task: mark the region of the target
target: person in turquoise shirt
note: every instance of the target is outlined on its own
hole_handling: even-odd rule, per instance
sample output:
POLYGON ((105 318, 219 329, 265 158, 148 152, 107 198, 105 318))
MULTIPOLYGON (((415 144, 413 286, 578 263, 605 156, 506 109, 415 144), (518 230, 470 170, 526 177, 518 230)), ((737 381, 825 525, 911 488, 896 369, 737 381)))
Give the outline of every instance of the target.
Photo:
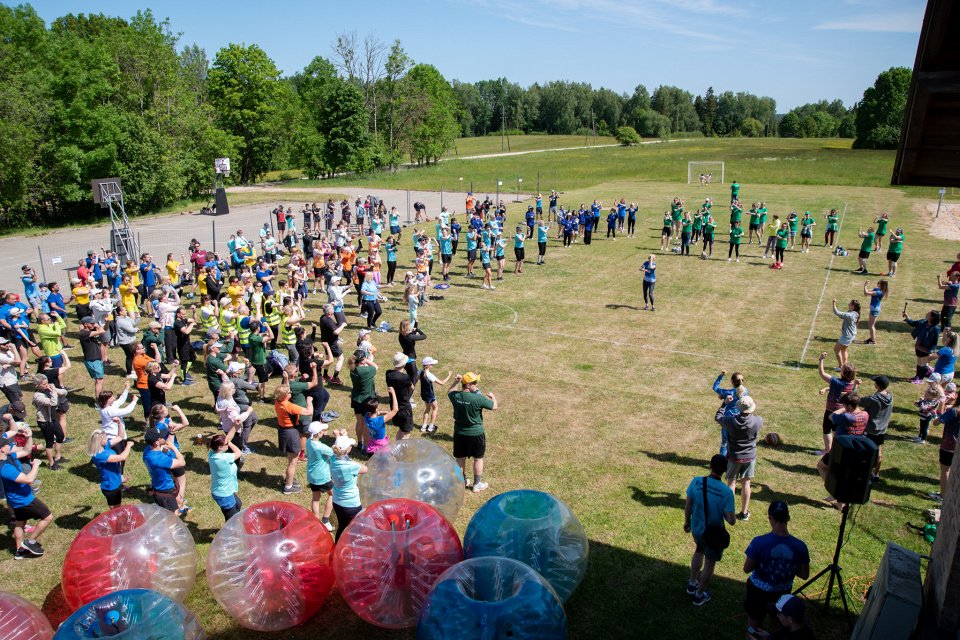
POLYGON ((218 434, 212 437, 209 444, 208 462, 210 467, 211 485, 211 496, 220 508, 226 521, 242 509, 242 502, 238 495, 237 462, 242 457, 242 451, 233 442, 233 438, 236 433, 235 425, 227 434, 218 434))
POLYGON ((466 277, 470 278, 475 277, 474 272, 474 266, 477 255, 478 232, 472 226, 467 233, 467 263, 466 277))
POLYGON ((438 241, 440 249, 442 264, 442 274, 444 282, 449 280, 449 271, 451 266, 453 254, 453 241, 448 227, 444 227, 438 241))
POLYGON ((336 438, 332 449, 334 456, 330 464, 330 471, 333 484, 332 502, 338 521, 335 537, 335 541, 339 540, 343 532, 354 518, 362 509, 358 485, 358 477, 368 471, 366 466, 350 459, 349 454, 352 448, 358 442, 348 436, 346 430, 334 430, 336 438))
POLYGON ((330 517, 333 511, 333 502, 332 497, 326 501, 321 515, 320 502, 323 495, 333 496, 333 484, 331 472, 331 463, 334 458, 334 453, 332 448, 322 442, 320 438, 327 434, 328 425, 324 423, 315 421, 308 426, 309 439, 306 441, 307 481, 312 492, 311 507, 313 513, 329 531, 333 532, 333 527, 330 521, 330 517))
POLYGON ((537 229, 538 255, 538 259, 536 264, 540 265, 544 264, 547 244, 547 236, 549 228, 549 224, 541 219, 538 224, 537 229))
POLYGON ((514 236, 515 268, 515 274, 522 274, 523 263, 525 258, 525 236, 520 226, 517 226, 515 235, 514 236))

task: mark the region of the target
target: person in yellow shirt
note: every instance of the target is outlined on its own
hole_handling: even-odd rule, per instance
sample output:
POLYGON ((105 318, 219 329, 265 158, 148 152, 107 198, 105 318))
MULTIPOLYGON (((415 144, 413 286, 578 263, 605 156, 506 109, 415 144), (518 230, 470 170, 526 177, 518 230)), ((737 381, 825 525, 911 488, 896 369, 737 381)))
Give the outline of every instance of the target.
POLYGON ((239 278, 235 276, 231 276, 229 280, 229 285, 226 291, 227 294, 230 298, 232 306, 238 307, 242 298, 244 293, 244 289, 240 284, 239 278))
POLYGON ((165 267, 171 283, 176 288, 180 283, 180 274, 179 267, 186 261, 182 254, 180 263, 174 259, 174 253, 168 253, 165 267))
POLYGON ((76 312, 79 320, 91 315, 90 304, 90 296, 91 292, 89 288, 76 277, 71 280, 72 288, 71 292, 76 305, 76 312))
POLYGON ((136 301, 137 289, 133 284, 129 275, 124 275, 121 284, 118 289, 120 296, 122 305, 128 312, 135 321, 139 321, 139 308, 136 301))

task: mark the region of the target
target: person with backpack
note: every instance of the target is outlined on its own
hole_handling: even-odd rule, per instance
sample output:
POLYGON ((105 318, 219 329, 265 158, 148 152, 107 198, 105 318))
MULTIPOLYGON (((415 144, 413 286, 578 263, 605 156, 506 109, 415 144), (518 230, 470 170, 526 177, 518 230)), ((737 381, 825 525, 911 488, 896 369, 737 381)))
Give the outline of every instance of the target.
POLYGON ((733 527, 736 523, 734 493, 721 479, 728 466, 727 457, 717 454, 710 459, 710 475, 693 478, 686 490, 683 531, 691 534, 695 544, 686 591, 692 598, 693 606, 701 606, 710 601, 711 595, 707 588, 713 575, 716 563, 722 559, 724 549, 729 545, 729 535, 723 526, 724 521, 733 527))

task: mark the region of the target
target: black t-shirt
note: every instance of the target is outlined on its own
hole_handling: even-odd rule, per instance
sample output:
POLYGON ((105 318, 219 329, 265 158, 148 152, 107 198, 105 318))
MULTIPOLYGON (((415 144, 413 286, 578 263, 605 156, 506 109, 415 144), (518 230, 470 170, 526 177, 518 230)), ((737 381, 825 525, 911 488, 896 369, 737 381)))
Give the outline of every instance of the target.
POLYGON ((321 341, 330 345, 335 344, 338 338, 337 334, 335 332, 339 325, 335 318, 327 315, 325 315, 321 318, 320 325, 321 341))
POLYGON ((84 328, 79 331, 79 338, 81 345, 84 361, 97 361, 101 360, 100 340, 99 336, 91 337, 91 331, 84 328))
POLYGON ((157 384, 162 382, 159 372, 148 375, 148 385, 152 404, 166 404, 165 390, 157 386, 157 384))
POLYGON ((186 333, 182 330, 189 324, 189 319, 183 319, 177 318, 174 323, 174 327, 177 341, 177 346, 181 349, 191 344, 189 333, 186 333))
POLYGON ((413 329, 411 332, 405 335, 401 334, 398 335, 400 347, 402 352, 409 357, 413 358, 417 358, 416 349, 416 342, 425 339, 426 335, 422 333, 419 329, 413 329))
POLYGON ((52 367, 46 370, 39 372, 47 378, 48 382, 58 388, 63 388, 61 383, 60 376, 61 368, 52 367))
POLYGON ((411 379, 405 371, 389 370, 385 376, 387 386, 394 388, 399 408, 409 404, 412 393, 411 379))

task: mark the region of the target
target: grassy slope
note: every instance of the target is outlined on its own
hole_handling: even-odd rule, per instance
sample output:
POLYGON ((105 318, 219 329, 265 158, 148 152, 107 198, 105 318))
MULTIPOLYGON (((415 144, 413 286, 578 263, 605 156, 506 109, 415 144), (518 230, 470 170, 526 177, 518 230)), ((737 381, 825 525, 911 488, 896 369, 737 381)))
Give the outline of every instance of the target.
MULTIPOLYGON (((583 522, 591 542, 591 565, 584 583, 567 605, 572 638, 671 637, 741 638, 742 551, 750 537, 767 531, 763 510, 774 497, 787 499, 793 508, 793 530, 810 544, 815 569, 826 565, 833 548, 839 516, 817 500, 825 494, 808 451, 820 445, 821 383, 812 367, 819 349, 830 349, 839 325, 825 307, 819 313, 810 350, 800 370, 793 368, 807 336, 830 258, 825 248, 806 255, 788 254, 783 272, 770 271, 749 246, 742 264, 660 256, 657 314, 636 312, 640 295, 638 263, 659 244, 659 214, 674 194, 696 202, 705 192, 673 182, 604 181, 595 187, 568 192, 566 202, 623 196, 642 205, 638 238, 563 249, 551 240, 546 267, 528 266, 523 278, 510 276, 492 293, 462 279, 463 258, 455 260, 456 281, 444 300, 427 306, 420 317, 429 336, 420 353, 439 357, 439 371, 476 369, 484 375, 483 388, 497 392, 503 410, 488 418, 490 441, 487 476, 494 492, 523 487, 547 490, 567 501, 583 522), (787 445, 777 450, 761 449, 752 520, 735 528, 728 556, 719 566, 712 604, 700 611, 681 592, 692 543, 682 532, 681 492, 717 447, 718 433, 711 419, 717 403, 708 386, 721 368, 743 371, 769 429, 781 433, 787 445)), ((938 298, 931 277, 954 251, 953 244, 928 238, 903 195, 891 189, 762 185, 742 178, 744 200, 765 199, 772 211, 848 206, 840 241, 853 247, 852 231, 884 206, 908 231, 905 258, 880 321, 880 345, 851 349, 863 377, 882 372, 894 377, 896 406, 887 457, 886 482, 875 490, 872 503, 861 510, 841 564, 859 603, 888 539, 923 552, 930 548, 906 529, 904 521, 917 521, 937 474, 936 447, 917 447, 904 441, 917 429, 912 405, 917 389, 902 381, 912 373, 910 339, 896 315, 907 299, 918 315, 938 298)), ((15 591, 56 611, 59 563, 75 531, 103 509, 103 500, 84 460, 81 441, 97 419, 87 402, 89 380, 75 368, 68 381, 79 388, 71 414, 70 470, 57 475, 43 469, 43 497, 58 517, 45 541, 49 556, 37 561, 15 563, 8 548, 0 556, 0 589, 15 591)), ((277 479, 283 463, 275 451, 270 407, 258 406, 262 421, 252 439, 259 453, 250 460, 240 494, 246 504, 279 497, 277 479)), ((195 508, 188 518, 202 557, 223 519, 209 497, 203 450, 186 446, 191 463, 187 496, 195 508)), ((369 638, 414 636, 373 629, 355 619, 335 593, 321 614, 286 638, 340 637, 341 633, 360 633, 369 638)), ((188 602, 212 637, 255 638, 261 635, 236 629, 210 597, 202 570, 188 602)), ((214 422, 203 383, 173 392, 198 430, 212 430, 214 422)), ((848 273, 854 258, 836 258, 824 299, 859 297, 863 279, 848 273)), ((869 182, 869 166, 836 158, 832 163, 852 181, 856 170, 869 182)), ((469 494, 456 526, 461 533, 483 498, 469 494)), ((348 393, 335 389, 330 405, 349 419, 348 393)), ((441 400, 442 445, 449 447, 449 406, 441 400)), ((405 313, 396 300, 387 305, 386 318, 396 326, 405 313)), ((373 336, 383 355, 396 347, 394 335, 373 336)), ((127 466, 136 485, 148 481, 141 462, 127 466)), ((838 621, 817 614, 823 638, 838 621)), ((719 184, 709 192, 721 203, 727 194, 719 184)), ((107 387, 121 387, 115 367, 107 387)), ((803 166, 823 166, 828 160, 816 157, 803 166)), ((348 341, 359 327, 354 314, 348 341)), ((402 260, 409 260, 409 244, 404 242, 402 260)), ((306 493, 293 499, 308 505, 306 493)))
POLYGON ((493 136, 462 138, 454 141, 454 148, 450 149, 444 157, 449 158, 497 153, 578 147, 597 145, 616 144, 616 140, 612 137, 599 136, 595 139, 574 135, 532 135, 510 136, 508 146, 506 138, 501 145, 501 136, 493 136))

